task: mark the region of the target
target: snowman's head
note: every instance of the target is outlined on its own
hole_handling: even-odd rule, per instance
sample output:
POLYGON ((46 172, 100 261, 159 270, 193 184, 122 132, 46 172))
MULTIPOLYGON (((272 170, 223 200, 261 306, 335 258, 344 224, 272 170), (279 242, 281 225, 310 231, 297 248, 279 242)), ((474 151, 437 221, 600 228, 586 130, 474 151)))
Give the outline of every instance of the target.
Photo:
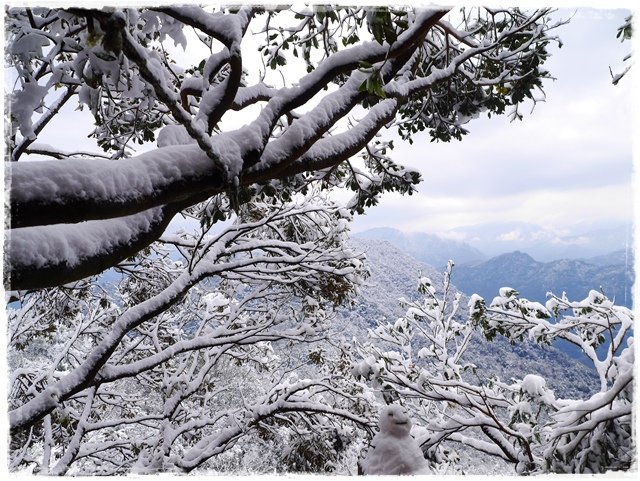
POLYGON ((402 437, 409 436, 412 424, 410 419, 404 407, 397 405, 388 405, 381 411, 379 423, 379 428, 381 433, 388 434, 397 437, 402 437))

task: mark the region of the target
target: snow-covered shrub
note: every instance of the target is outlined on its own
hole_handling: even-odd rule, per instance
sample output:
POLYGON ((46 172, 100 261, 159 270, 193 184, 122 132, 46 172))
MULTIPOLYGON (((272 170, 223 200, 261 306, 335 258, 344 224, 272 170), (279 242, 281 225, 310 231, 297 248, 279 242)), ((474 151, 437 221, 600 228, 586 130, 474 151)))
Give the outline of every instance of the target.
POLYGON ((369 416, 363 391, 354 391, 341 371, 350 366, 323 346, 334 301, 348 301, 365 274, 361 254, 345 248, 346 233, 343 222, 350 214, 314 192, 289 203, 255 205, 264 215, 246 222, 242 213, 224 230, 165 235, 151 253, 123 262, 112 275, 111 285, 95 279, 76 285, 21 293, 9 309, 10 415, 15 428, 11 441, 10 469, 53 474, 104 474, 184 472, 244 465, 231 449, 238 441, 253 439, 253 453, 270 445, 260 433, 275 428, 279 439, 292 440, 287 451, 266 450, 270 461, 261 465, 271 472, 276 460, 291 469, 332 471, 331 463, 340 463, 346 444, 343 430, 350 426, 369 427, 369 416), (323 295, 327 282, 341 284, 341 296, 323 295), (214 458, 226 452, 231 454, 218 464, 214 458), (327 449, 327 442, 333 443, 333 451, 327 449))
POLYGON ((425 297, 421 302, 403 302, 407 307, 406 315, 395 322, 382 325, 370 332, 371 342, 358 347, 361 359, 354 362, 352 372, 357 378, 366 379, 388 400, 400 398, 420 426, 419 442, 436 471, 460 455, 450 448, 457 444, 501 459, 513 465, 517 473, 569 472, 574 473, 597 473, 630 468, 635 460, 635 445, 632 426, 634 348, 630 330, 633 324, 633 314, 629 309, 617 306, 600 293, 592 290, 586 299, 576 302, 550 295, 546 305, 520 298, 514 289, 502 288, 489 307, 478 295, 470 297, 468 322, 458 315, 460 294, 450 296, 452 263, 445 274, 443 289, 438 293, 428 279, 420 279, 419 290, 425 297), (558 399, 542 377, 532 373, 508 382, 496 378, 480 379, 475 373, 475 367, 464 355, 473 331, 480 332, 490 341, 497 335, 505 336, 515 343, 527 338, 545 346, 560 338, 579 346, 592 362, 601 382, 600 392, 586 399, 558 399))

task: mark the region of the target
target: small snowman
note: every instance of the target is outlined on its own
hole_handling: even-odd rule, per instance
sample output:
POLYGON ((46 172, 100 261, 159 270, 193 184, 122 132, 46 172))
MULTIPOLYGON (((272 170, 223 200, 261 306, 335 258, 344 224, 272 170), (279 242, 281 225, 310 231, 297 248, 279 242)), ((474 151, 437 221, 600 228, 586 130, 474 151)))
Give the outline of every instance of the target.
POLYGON ((429 468, 418 443, 410 434, 412 423, 406 411, 402 406, 393 404, 385 407, 381 412, 379 422, 379 433, 375 435, 371 443, 372 447, 361 464, 362 469, 365 475, 387 475, 430 474, 429 468))

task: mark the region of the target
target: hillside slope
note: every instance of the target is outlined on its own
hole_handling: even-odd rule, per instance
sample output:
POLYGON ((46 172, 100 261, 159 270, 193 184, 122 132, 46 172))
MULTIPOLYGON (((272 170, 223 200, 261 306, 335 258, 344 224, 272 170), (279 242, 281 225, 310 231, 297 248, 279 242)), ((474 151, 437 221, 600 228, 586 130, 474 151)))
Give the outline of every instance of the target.
MULTIPOLYGON (((443 279, 442 275, 433 267, 418 261, 384 241, 365 239, 352 239, 352 246, 366 253, 371 274, 367 286, 362 289, 361 294, 353 307, 340 309, 334 327, 337 335, 343 335, 348 338, 366 339, 368 329, 375 328, 377 322, 394 321, 404 313, 398 302, 398 298, 418 299, 417 282, 420 276, 428 276, 440 293, 443 279)), ((555 348, 541 348, 529 342, 513 345, 499 336, 490 343, 478 335, 467 350, 467 360, 478 366, 478 373, 482 379, 494 375, 505 381, 513 377, 521 378, 528 374, 537 374, 546 378, 549 386, 561 397, 583 397, 598 390, 599 386, 594 371, 555 348)), ((462 314, 466 316, 467 297, 463 296, 461 304, 465 308, 462 314)), ((454 268, 453 282, 455 285, 460 276, 454 268)))

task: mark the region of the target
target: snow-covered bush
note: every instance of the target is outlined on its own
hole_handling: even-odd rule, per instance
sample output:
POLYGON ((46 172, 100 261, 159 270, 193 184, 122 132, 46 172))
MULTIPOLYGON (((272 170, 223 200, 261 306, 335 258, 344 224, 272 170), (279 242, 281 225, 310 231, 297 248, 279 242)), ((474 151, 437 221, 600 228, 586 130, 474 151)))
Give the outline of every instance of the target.
MULTIPOLYGON (((334 302, 349 300, 364 273, 361 255, 345 247, 347 212, 312 192, 306 197, 284 205, 256 204, 263 214, 259 219, 243 221, 248 216, 240 212, 236 221, 217 234, 209 231, 164 236, 154 247, 154 253, 118 266, 110 287, 106 279, 20 294, 9 310, 10 370, 11 469, 53 474, 110 474, 205 470, 223 466, 209 460, 231 449, 238 440, 276 429, 282 439, 299 439, 297 449, 267 456, 287 462, 292 469, 320 469, 320 462, 305 464, 297 460, 322 458, 328 472, 341 453, 330 456, 323 443, 351 425, 356 429, 369 427, 366 398, 351 389, 346 376, 326 367, 334 362, 328 352, 310 362, 304 349, 292 358, 296 344, 309 346, 323 342, 334 302), (340 287, 341 294, 326 293, 326 283, 340 287), (302 376, 297 364, 308 365, 302 376)), ((262 466, 272 471, 273 462, 262 466)))
POLYGON ((515 341, 527 336, 539 343, 549 344, 558 338, 578 346, 593 365, 600 379, 600 392, 584 400, 557 400, 543 440, 548 444, 543 454, 547 470, 554 472, 591 473, 629 469, 636 460, 632 413, 633 405, 634 340, 631 336, 634 316, 630 309, 616 305, 603 294, 592 289, 583 301, 569 301, 565 296, 559 297, 550 293, 546 306, 519 298, 515 289, 503 289, 488 307, 477 297, 470 301, 470 315, 489 337, 499 333, 515 341))
POLYGON ((436 290, 429 279, 420 279, 419 290, 425 297, 419 302, 403 302, 407 307, 406 315, 395 322, 382 325, 370 332, 371 341, 358 347, 361 360, 354 362, 352 372, 357 378, 369 380, 387 401, 400 398, 420 426, 418 440, 436 472, 448 463, 455 463, 460 454, 451 448, 457 444, 496 457, 513 464, 518 473, 566 472, 577 473, 595 473, 630 468, 635 459, 635 444, 632 431, 632 390, 634 358, 633 338, 629 337, 633 316, 631 310, 616 305, 600 293, 592 291, 584 301, 574 302, 551 295, 545 306, 520 298, 514 289, 504 287, 488 307, 477 294, 469 299, 469 318, 465 321, 460 314, 460 293, 452 294, 450 262, 441 292, 436 290), (528 338, 544 345, 563 339, 578 345, 592 362, 601 379, 601 391, 587 399, 558 399, 542 377, 534 373, 506 382, 497 378, 480 379, 475 373, 475 367, 464 354, 473 331, 483 333, 488 340, 503 334, 515 343, 528 338))

